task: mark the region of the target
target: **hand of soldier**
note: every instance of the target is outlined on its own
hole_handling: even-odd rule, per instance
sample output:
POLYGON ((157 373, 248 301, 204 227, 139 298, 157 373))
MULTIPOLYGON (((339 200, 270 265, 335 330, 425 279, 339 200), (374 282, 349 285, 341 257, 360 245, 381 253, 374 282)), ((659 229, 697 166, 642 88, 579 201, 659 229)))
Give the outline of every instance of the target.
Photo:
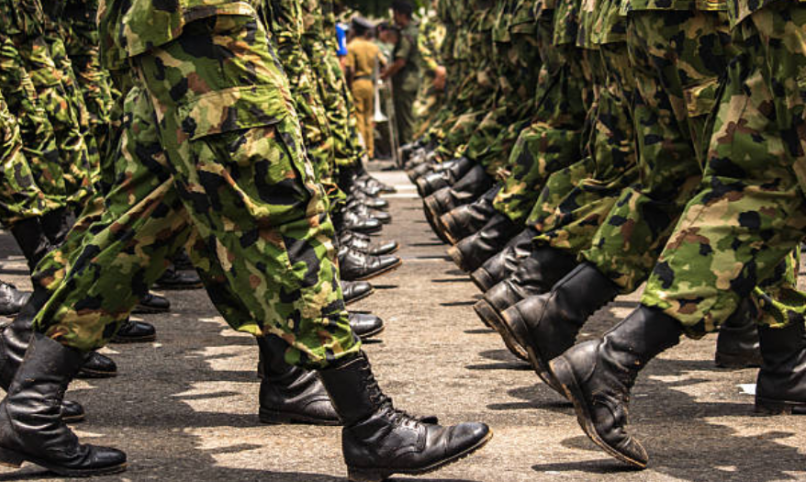
POLYGON ((436 89, 440 90, 444 89, 446 82, 446 78, 447 72, 444 66, 439 66, 435 71, 435 77, 432 84, 436 89))

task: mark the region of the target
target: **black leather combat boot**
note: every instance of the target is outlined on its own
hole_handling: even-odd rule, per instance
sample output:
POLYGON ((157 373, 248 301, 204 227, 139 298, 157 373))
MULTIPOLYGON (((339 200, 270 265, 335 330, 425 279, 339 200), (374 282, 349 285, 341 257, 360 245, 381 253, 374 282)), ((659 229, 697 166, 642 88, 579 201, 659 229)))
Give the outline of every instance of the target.
POLYGON ((123 323, 111 340, 112 343, 122 343, 120 344, 150 342, 156 340, 156 329, 152 324, 144 322, 136 321, 127 318, 123 323))
POLYGON ((385 328, 383 320, 379 317, 370 313, 349 312, 349 323, 353 332, 363 340, 369 339, 383 332, 385 328))
POLYGON ((529 360, 539 377, 546 383, 560 393, 563 393, 549 369, 549 362, 574 344, 577 334, 589 317, 616 297, 620 291, 616 285, 589 263, 582 263, 555 284, 548 293, 527 298, 503 312, 501 319, 503 324, 494 326, 510 349, 519 348, 527 352, 529 360))
POLYGON ((537 230, 532 227, 528 227, 509 241, 503 250, 489 259, 480 267, 471 273, 471 278, 474 283, 482 292, 486 292, 494 286, 514 273, 522 261, 529 256, 534 248, 533 239, 539 234, 537 230))
POLYGON ((639 371, 652 359, 662 352, 678 343, 682 332, 682 327, 678 321, 659 310, 646 307, 642 305, 600 339, 593 340, 576 345, 552 361, 551 368, 568 399, 573 403, 578 422, 589 438, 611 456, 636 468, 645 468, 648 461, 648 456, 643 446, 626 431, 630 392, 639 371))
POLYGON ((385 256, 372 256, 361 253, 346 246, 340 246, 338 252, 338 256, 341 278, 350 281, 367 280, 386 273, 398 268, 402 264, 402 260, 395 256, 383 255, 385 256))
POLYGON ((369 296, 374 292, 373 286, 369 283, 365 281, 354 281, 340 280, 342 291, 345 304, 350 304, 356 302, 369 296))
POLYGON ((361 202, 371 209, 380 210, 384 210, 389 207, 389 203, 385 200, 375 196, 371 196, 358 189, 355 189, 347 194, 347 200, 357 200, 361 202))
POLYGON ((476 312, 485 324, 494 328, 503 324, 501 314, 507 309, 529 297, 545 293, 551 290, 554 285, 577 266, 575 257, 563 251, 551 247, 541 246, 533 251, 530 256, 521 261, 520 265, 513 275, 493 287, 473 306, 476 312))
POLYGON ((259 420, 264 423, 303 423, 319 425, 339 425, 340 421, 334 409, 327 392, 315 372, 290 365, 285 362, 284 356, 288 346, 286 342, 275 336, 256 337, 259 348, 261 368, 259 370, 261 377, 259 400, 259 420))
POLYGON ((365 191, 376 190, 382 194, 392 194, 397 192, 396 188, 381 181, 374 177, 364 169, 363 165, 359 167, 359 171, 355 179, 356 184, 365 191))
POLYGON ((371 238, 366 235, 349 231, 345 231, 339 235, 338 239, 340 245, 345 245, 355 250, 370 255, 377 256, 395 253, 399 248, 399 244, 395 241, 382 241, 378 243, 373 243, 371 238))
POLYGON ((13 284, 0 281, 0 315, 7 316, 19 313, 20 311, 30 298, 31 293, 21 291, 13 284))
POLYGON ((170 265, 159 279, 154 283, 158 288, 164 290, 194 290, 203 288, 203 284, 201 279, 196 271, 182 271, 176 270, 174 266, 170 265))
POLYGON ((51 245, 57 247, 62 244, 76 220, 75 215, 72 210, 64 207, 49 212, 40 217, 40 224, 51 245))
POLYGON ((40 223, 38 218, 28 218, 14 224, 11 228, 11 232, 24 255, 27 261, 30 270, 33 272, 38 263, 53 247, 50 243, 40 223))
POLYGON ((405 474, 414 475, 428 473, 460 459, 484 446, 492 438, 492 433, 487 425, 480 423, 463 423, 455 426, 445 427, 417 419, 394 407, 391 399, 382 393, 376 382, 366 356, 362 353, 319 372, 322 380, 343 423, 342 444, 349 480, 357 482, 381 482, 393 474, 405 474))
POLYGON ((760 367, 762 363, 756 320, 758 313, 750 298, 744 298, 735 311, 720 327, 716 346, 715 362, 717 366, 722 368, 737 369, 756 367, 760 367))
POLYGON ((117 376, 117 367, 115 362, 110 358, 94 351, 86 353, 84 363, 75 378, 92 379, 109 378, 117 376))
POLYGON ((63 476, 87 476, 118 473, 126 469, 126 453, 111 448, 80 444, 77 437, 67 426, 61 417, 62 400, 68 385, 82 365, 84 357, 81 352, 63 345, 39 333, 34 333, 22 362, 8 390, 7 396, 0 404, 0 463, 18 467, 24 462, 30 462, 63 476))
POLYGON ((462 205, 470 203, 474 201, 493 186, 493 179, 487 175, 483 168, 478 165, 474 167, 463 177, 451 187, 445 187, 424 198, 425 214, 435 220, 450 211, 462 205))
POLYGON ((482 230, 473 235, 462 240, 454 246, 448 249, 448 254, 460 269, 468 273, 472 272, 480 267, 489 259, 504 249, 507 243, 523 229, 511 221, 509 217, 503 214, 496 213, 482 230))
MULTIPOLYGON (((32 324, 33 318, 38 310, 48 300, 43 291, 37 297, 26 304, 14 321, 5 327, 0 335, 0 387, 7 391, 18 371, 29 345, 33 332, 32 324)), ((85 413, 83 408, 79 403, 65 400, 62 407, 62 415, 66 422, 71 423, 81 421, 85 418, 85 413)))
POLYGON ((793 321, 783 328, 772 328, 763 325, 758 328, 763 363, 757 377, 755 408, 757 412, 771 414, 806 414, 806 331, 802 322, 793 321))
POLYGON ((502 186, 496 185, 483 194, 482 196, 472 203, 460 206, 441 216, 435 226, 444 232, 444 235, 452 245, 467 237, 482 229, 497 212, 493 207, 493 201, 500 190, 502 186))
POLYGON ((151 292, 148 292, 138 303, 131 313, 136 314, 153 314, 170 312, 171 306, 170 301, 164 297, 151 292))
POLYGON ((351 212, 361 217, 369 219, 372 218, 376 219, 383 224, 388 224, 392 222, 392 216, 388 212, 371 209, 360 201, 354 200, 349 202, 343 207, 347 212, 351 212))
POLYGON ((383 228, 382 223, 377 218, 365 217, 360 215, 352 211, 346 210, 342 206, 332 212, 332 220, 337 232, 350 231, 368 234, 379 233, 383 228))
POLYGON ((421 197, 426 197, 435 192, 443 188, 451 186, 468 173, 476 164, 476 163, 465 157, 462 157, 434 165, 431 172, 420 176, 415 183, 421 197))

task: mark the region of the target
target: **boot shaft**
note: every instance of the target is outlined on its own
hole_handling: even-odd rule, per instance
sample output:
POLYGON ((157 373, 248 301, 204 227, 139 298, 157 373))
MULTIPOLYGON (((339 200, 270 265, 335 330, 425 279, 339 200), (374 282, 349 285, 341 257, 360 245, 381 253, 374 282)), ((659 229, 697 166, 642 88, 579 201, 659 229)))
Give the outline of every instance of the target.
POLYGON ((375 379, 369 362, 364 353, 361 352, 356 356, 338 363, 319 372, 320 377, 332 401, 336 411, 346 427, 349 427, 367 419, 383 407, 392 403, 381 391, 375 379))

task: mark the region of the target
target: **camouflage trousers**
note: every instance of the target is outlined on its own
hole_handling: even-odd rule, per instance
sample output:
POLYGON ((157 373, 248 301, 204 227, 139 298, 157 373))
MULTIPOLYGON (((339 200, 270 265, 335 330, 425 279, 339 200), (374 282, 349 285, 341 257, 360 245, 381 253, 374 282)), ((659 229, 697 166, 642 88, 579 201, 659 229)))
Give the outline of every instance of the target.
POLYGON ((527 220, 527 224, 533 225, 540 233, 534 241, 576 254, 590 246, 592 239, 615 203, 622 190, 637 179, 637 157, 634 146, 633 122, 629 107, 633 87, 625 43, 609 43, 596 50, 584 50, 588 65, 594 76, 594 80, 601 88, 593 87, 599 93, 589 113, 583 138, 583 158, 572 165, 550 176, 527 220))
POLYGON ((77 110, 75 94, 67 89, 64 65, 57 65, 52 55, 54 50, 44 36, 34 37, 21 36, 13 41, 35 88, 35 100, 47 117, 52 127, 58 153, 58 166, 51 166, 46 169, 55 176, 61 177, 65 192, 53 194, 63 194, 71 205, 79 205, 91 191, 89 175, 92 169, 90 154, 81 125, 80 118, 81 112, 77 110))
POLYGON ((733 51, 725 12, 681 11, 637 11, 628 16, 628 39, 631 73, 636 85, 633 118, 637 135, 639 181, 624 189, 592 241, 592 246, 581 255, 615 282, 626 293, 633 292, 646 280, 682 211, 699 183, 702 170, 699 144, 710 135, 705 123, 714 106, 720 76, 724 73, 733 51))
POLYGON ((581 137, 588 106, 592 101, 585 92, 589 90, 581 70, 581 56, 578 50, 571 46, 554 47, 556 54, 550 52, 548 57, 558 57, 544 60, 538 84, 536 98, 537 111, 534 121, 520 133, 511 152, 508 164, 509 173, 494 201, 494 209, 508 216, 516 225, 524 223, 550 175, 569 166, 580 158, 581 137))
POLYGON ((659 308, 682 323, 690 336, 700 336, 720 325, 736 308, 741 300, 751 295, 767 316, 759 318, 760 323, 777 327, 803 322, 806 297, 795 289, 794 280, 790 277, 764 293, 758 285, 760 281, 772 277, 801 241, 806 231, 806 157, 802 133, 806 127, 806 84, 803 80, 806 69, 806 42, 802 39, 806 26, 806 5, 794 2, 775 2, 754 13, 735 28, 740 53, 728 66, 726 85, 720 94, 703 177, 698 193, 690 200, 652 272, 641 300, 643 304, 659 308))
POLYGON ((19 51, 10 39, 0 35, 0 91, 7 100, 9 113, 16 118, 22 143, 22 151, 36 180, 41 184, 43 192, 53 199, 61 199, 63 204, 67 193, 54 129, 43 106, 39 101, 34 85, 19 51))
POLYGON ((63 200, 59 199, 55 201, 41 191, 37 184, 23 152, 19 127, 16 119, 9 111, 2 95, 0 95, 0 221, 7 229, 23 219, 39 217, 46 213, 62 206, 63 200))
POLYGON ((166 256, 185 242, 214 304, 233 329, 258 335, 275 334, 289 343, 287 362, 318 368, 360 349, 360 342, 351 331, 341 292, 333 242, 333 227, 328 216, 324 194, 302 149, 299 124, 284 76, 261 25, 254 16, 231 15, 208 18, 186 25, 180 38, 131 59, 142 87, 135 86, 126 97, 124 126, 118 148, 116 183, 105 197, 106 211, 90 228, 77 249, 52 251, 38 266, 33 280, 52 294, 33 322, 38 330, 66 345, 86 351, 104 345, 166 266, 166 256), (183 49, 187 45, 195 46, 192 52, 183 49))

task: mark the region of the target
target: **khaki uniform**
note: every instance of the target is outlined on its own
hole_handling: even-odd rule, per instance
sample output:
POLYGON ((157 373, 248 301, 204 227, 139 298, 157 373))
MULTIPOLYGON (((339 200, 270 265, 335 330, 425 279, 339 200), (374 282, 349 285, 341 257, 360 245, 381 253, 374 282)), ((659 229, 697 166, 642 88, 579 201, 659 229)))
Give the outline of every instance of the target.
POLYGON ((356 115, 358 123, 358 129, 363 138, 369 158, 373 158, 374 152, 374 126, 373 122, 374 100, 373 78, 377 61, 380 55, 380 51, 377 45, 363 38, 355 38, 348 45, 348 54, 346 60, 346 66, 352 70, 353 76, 351 91, 355 105, 356 115))

